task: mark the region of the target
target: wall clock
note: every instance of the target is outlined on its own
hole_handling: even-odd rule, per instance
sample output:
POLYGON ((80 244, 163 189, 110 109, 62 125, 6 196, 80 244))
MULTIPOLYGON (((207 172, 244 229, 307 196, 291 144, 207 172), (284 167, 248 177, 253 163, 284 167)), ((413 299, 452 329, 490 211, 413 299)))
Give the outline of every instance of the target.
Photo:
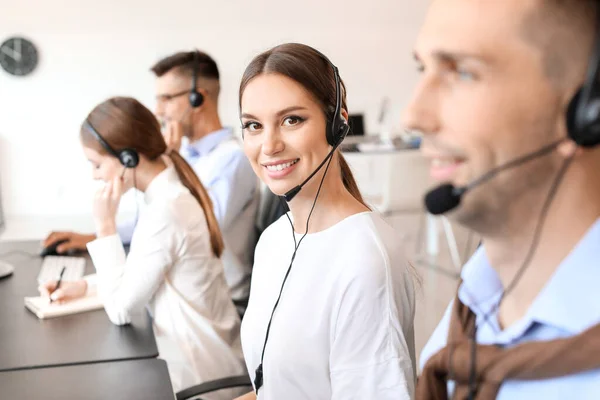
POLYGON ((38 63, 38 52, 34 44, 26 38, 20 37, 11 37, 0 44, 0 66, 10 74, 17 76, 25 76, 34 71, 38 63))

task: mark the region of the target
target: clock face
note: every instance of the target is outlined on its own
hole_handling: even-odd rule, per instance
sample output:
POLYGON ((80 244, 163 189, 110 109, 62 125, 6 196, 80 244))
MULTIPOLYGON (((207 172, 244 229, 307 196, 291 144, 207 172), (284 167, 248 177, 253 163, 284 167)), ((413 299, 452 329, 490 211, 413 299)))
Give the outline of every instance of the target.
POLYGON ((29 74, 34 70, 38 63, 38 53, 36 47, 27 39, 20 37, 12 37, 3 42, 0 46, 0 66, 9 73, 16 76, 24 76, 29 74))

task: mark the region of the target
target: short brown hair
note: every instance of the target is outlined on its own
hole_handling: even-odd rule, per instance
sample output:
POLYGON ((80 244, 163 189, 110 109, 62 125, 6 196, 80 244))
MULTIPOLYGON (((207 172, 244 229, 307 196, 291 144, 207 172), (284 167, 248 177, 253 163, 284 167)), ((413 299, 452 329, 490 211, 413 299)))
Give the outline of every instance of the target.
POLYGON ((567 75, 572 72, 576 63, 589 58, 589 51, 581 46, 582 38, 587 35, 591 38, 594 34, 598 18, 598 9, 600 1, 596 0, 537 0, 537 4, 525 17, 521 23, 522 35, 529 42, 541 50, 542 54, 545 72, 552 81, 559 85, 564 83, 567 75))
POLYGON ((196 69, 197 77, 202 78, 216 80, 218 81, 220 77, 218 68, 216 62, 206 53, 196 50, 197 51, 185 52, 179 52, 162 59, 155 64, 150 70, 159 78, 175 68, 178 72, 191 77, 195 68, 196 69))

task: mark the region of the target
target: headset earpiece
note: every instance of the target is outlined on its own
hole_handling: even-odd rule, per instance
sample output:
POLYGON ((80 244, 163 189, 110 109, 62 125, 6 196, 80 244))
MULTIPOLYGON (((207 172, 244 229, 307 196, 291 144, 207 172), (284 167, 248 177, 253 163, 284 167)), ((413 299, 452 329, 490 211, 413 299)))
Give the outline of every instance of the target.
POLYGON ((567 126, 569 137, 578 145, 584 147, 592 147, 600 144, 600 98, 592 96, 586 104, 582 104, 582 96, 583 88, 580 88, 576 93, 569 104, 567 110, 567 126))
POLYGON ((203 103, 204 99, 204 96, 194 88, 193 88, 190 93, 189 97, 189 101, 192 108, 196 108, 200 107, 203 103))
POLYGON ((600 144, 600 90, 598 80, 600 76, 600 8, 597 11, 595 41, 591 57, 588 63, 585 81, 581 88, 575 94, 568 105, 567 112, 567 128, 569 137, 578 145, 584 147, 592 147, 600 144))
POLYGON ((119 159, 122 165, 127 168, 136 168, 139 163, 139 157, 138 152, 132 149, 125 149, 120 151, 119 152, 119 159))
POLYGON ((336 146, 340 144, 344 140, 348 133, 350 128, 348 124, 344 118, 340 116, 339 118, 334 119, 334 122, 327 120, 327 129, 326 134, 328 143, 332 146, 336 146))
POLYGON ((139 163, 139 155, 137 151, 133 149, 124 149, 117 151, 112 148, 100 134, 91 124, 86 118, 84 125, 88 130, 96 139, 108 153, 117 158, 124 167, 129 168, 135 168, 139 163))
POLYGON ((346 137, 350 130, 350 127, 347 121, 345 120, 343 120, 340 127, 339 136, 339 142, 341 143, 346 137))
POLYGON ((332 146, 338 146, 345 138, 349 131, 349 126, 347 122, 341 114, 342 104, 342 87, 338 69, 325 55, 321 54, 321 55, 331 67, 333 71, 336 89, 336 103, 333 115, 330 120, 327 121, 326 136, 328 143, 332 146))
POLYGON ((193 68, 192 77, 192 86, 190 90, 189 98, 189 102, 192 108, 197 108, 201 106, 204 102, 204 98, 203 94, 197 91, 197 86, 198 70, 197 72, 199 61, 199 54, 197 50, 193 54, 193 63, 192 70, 193 68))

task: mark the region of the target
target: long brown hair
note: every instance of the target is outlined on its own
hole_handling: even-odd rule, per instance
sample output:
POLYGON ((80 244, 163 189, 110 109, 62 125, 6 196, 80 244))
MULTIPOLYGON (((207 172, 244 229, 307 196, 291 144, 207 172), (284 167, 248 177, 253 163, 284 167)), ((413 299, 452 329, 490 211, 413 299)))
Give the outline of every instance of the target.
MULTIPOLYGON (((167 151, 167 146, 161 132, 160 124, 151 111, 135 99, 127 97, 113 97, 99 104, 91 111, 86 120, 101 134, 103 139, 115 150, 129 148, 134 149, 141 155, 152 161, 157 159, 167 151)), ((209 231, 212 250, 215 256, 220 257, 224 248, 224 244, 221 232, 213 210, 213 205, 211 200, 200 180, 191 167, 177 152, 171 151, 169 156, 181 181, 199 203, 205 214, 209 231)), ((84 122, 80 131, 80 137, 83 145, 102 154, 109 153, 90 132, 84 122)))
MULTIPOLYGON (((239 91, 239 104, 240 108, 244 90, 250 81, 259 75, 272 73, 284 75, 302 85, 314 98, 321 105, 324 115, 328 121, 332 120, 336 103, 336 84, 333 69, 327 60, 316 50, 306 45, 295 43, 287 43, 275 47, 256 56, 247 67, 242 78, 239 91)), ((364 205, 368 207, 363 199, 350 168, 340 151, 336 150, 344 186, 352 196, 364 205)), ((342 97, 342 109, 347 110, 345 85, 341 80, 342 97)))

